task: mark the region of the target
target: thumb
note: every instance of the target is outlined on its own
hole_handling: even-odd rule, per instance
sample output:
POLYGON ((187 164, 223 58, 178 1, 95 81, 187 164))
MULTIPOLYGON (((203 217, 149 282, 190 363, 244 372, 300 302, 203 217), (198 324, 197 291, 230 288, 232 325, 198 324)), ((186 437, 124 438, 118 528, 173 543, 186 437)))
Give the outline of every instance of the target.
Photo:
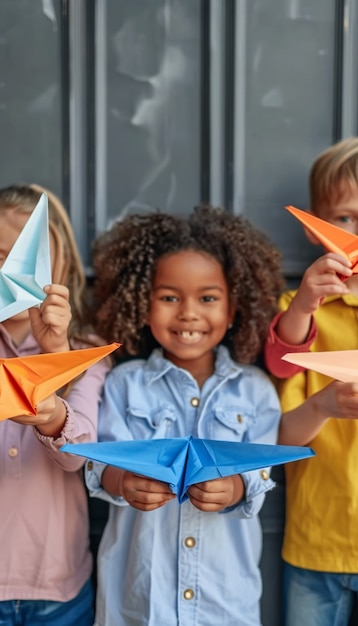
POLYGON ((33 328, 37 326, 41 323, 41 315, 39 307, 35 306, 37 307, 32 307, 28 310, 30 322, 32 327, 33 328))

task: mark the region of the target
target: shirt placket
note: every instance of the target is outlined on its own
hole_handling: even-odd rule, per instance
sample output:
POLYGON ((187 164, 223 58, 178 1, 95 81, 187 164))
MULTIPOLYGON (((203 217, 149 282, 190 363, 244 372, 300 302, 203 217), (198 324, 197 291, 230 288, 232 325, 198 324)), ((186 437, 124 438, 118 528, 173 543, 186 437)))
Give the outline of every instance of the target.
POLYGON ((181 505, 180 512, 178 556, 178 608, 179 624, 182 626, 196 626, 200 590, 199 586, 200 576, 201 525, 202 519, 202 515, 199 510, 192 506, 188 501, 181 505))
POLYGON ((8 428, 4 440, 4 448, 5 454, 3 458, 5 465, 5 470, 6 476, 11 477, 16 479, 20 479, 22 475, 21 466, 21 428, 15 428, 17 429, 8 428))

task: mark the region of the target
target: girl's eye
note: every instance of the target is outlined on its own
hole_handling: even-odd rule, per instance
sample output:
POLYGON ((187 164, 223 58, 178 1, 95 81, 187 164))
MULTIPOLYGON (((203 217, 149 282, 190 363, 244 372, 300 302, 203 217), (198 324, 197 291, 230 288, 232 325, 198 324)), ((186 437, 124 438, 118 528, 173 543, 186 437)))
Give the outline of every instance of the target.
POLYGON ((179 299, 176 296, 172 295, 166 295, 161 297, 161 300, 165 302, 175 302, 179 299))
POLYGON ((338 222, 345 223, 353 222, 353 218, 349 216, 339 216, 337 219, 338 222))
POLYGON ((200 299, 204 302, 213 302, 217 300, 217 298, 215 296, 211 295, 207 295, 205 296, 204 296, 200 299))

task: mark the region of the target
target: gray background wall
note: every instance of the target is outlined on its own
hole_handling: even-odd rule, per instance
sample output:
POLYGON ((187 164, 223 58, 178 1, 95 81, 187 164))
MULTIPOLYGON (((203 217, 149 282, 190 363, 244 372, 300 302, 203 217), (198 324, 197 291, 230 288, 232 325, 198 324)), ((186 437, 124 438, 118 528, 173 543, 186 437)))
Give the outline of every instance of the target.
MULTIPOLYGON (((0 0, 0 186, 22 181, 41 183, 58 193, 68 208, 89 277, 91 273, 91 241, 117 217, 135 211, 165 210, 186 213, 201 200, 208 200, 244 215, 269 234, 282 251, 288 286, 294 286, 315 253, 303 236, 302 228, 282 208, 289 203, 304 209, 308 204, 307 177, 311 162, 320 151, 341 137, 357 135, 357 0, 0 0)), ((278 487, 268 496, 261 516, 264 530, 262 567, 264 579, 263 626, 280 626, 280 550, 284 519, 284 479, 282 467, 273 471, 278 487)), ((91 503, 94 544, 98 538, 106 511, 91 503)))

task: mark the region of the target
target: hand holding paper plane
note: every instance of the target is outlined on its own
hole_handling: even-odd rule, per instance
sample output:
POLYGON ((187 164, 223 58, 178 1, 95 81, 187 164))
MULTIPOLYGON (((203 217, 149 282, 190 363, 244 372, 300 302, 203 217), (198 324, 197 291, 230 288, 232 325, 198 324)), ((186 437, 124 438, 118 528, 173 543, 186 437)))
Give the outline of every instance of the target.
POLYGON ((104 442, 84 444, 66 444, 60 450, 98 461, 141 475, 168 483, 181 504, 187 499, 187 490, 191 485, 206 481, 229 476, 253 470, 307 458, 314 456, 314 452, 308 447, 285 446, 197 439, 190 436, 183 438, 177 438, 104 442))
POLYGON ((44 286, 51 283, 51 268, 49 238, 47 196, 43 194, 18 237, 3 265, 0 270, 0 322, 39 304, 45 299, 46 295, 43 291, 44 286))
POLYGON ((329 252, 335 252, 346 258, 350 261, 353 273, 358 273, 358 238, 357 236, 327 222, 305 211, 300 210, 292 206, 286 206, 285 208, 301 222, 317 239, 326 249, 329 252))
POLYGON ((95 363, 121 346, 118 342, 98 347, 55 353, 34 355, 26 357, 6 358, 0 359, 0 421, 21 415, 36 415, 36 405, 42 400, 46 398, 82 373, 95 363))

